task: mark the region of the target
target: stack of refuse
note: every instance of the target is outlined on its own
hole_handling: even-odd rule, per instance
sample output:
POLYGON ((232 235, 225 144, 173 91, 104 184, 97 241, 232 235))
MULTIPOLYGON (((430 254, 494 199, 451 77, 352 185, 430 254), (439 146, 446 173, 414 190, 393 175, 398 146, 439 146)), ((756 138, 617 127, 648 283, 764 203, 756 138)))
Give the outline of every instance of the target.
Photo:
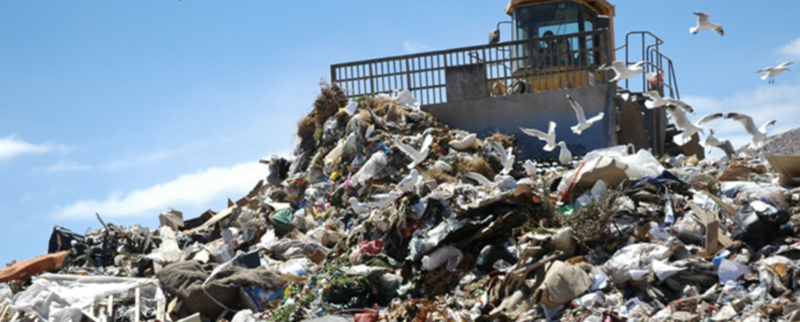
POLYGON ((160 228, 114 226, 98 217, 101 228, 82 235, 56 225, 46 255, 11 265, 0 271, 0 321, 527 321, 560 319, 570 321, 663 321, 800 320, 800 231, 800 190, 780 186, 778 174, 760 160, 713 161, 689 157, 680 164, 667 165, 646 151, 623 146, 592 151, 565 168, 543 160, 519 160, 520 150, 512 136, 498 133, 484 139, 439 123, 406 91, 349 101, 337 84, 324 85, 309 115, 298 123, 298 144, 291 161, 276 156, 263 161, 270 171, 248 194, 219 212, 209 211, 191 219, 173 208, 159 215, 160 228))

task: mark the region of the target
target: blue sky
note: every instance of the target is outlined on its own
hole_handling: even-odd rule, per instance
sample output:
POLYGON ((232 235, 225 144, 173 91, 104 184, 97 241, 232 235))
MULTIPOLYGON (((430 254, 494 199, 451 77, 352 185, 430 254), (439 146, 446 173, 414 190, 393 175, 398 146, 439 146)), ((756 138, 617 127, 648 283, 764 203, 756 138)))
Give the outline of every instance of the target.
MULTIPOLYGON (((150 2, 3 2, 0 6, 0 178, 0 219, 0 264, 43 254, 54 223, 80 232, 100 226, 93 214, 97 210, 107 221, 126 226, 137 223, 155 228, 158 214, 170 206, 184 211, 185 217, 195 217, 207 209, 223 210, 227 198, 238 199, 267 171, 256 160, 274 154, 287 154, 293 149, 295 124, 311 108, 321 75, 329 79, 330 64, 424 51, 484 44, 498 21, 510 19, 503 11, 506 1, 340 1, 292 2, 266 1, 204 2, 187 0, 150 2)), ((748 1, 617 1, 616 34, 618 47, 629 30, 649 30, 666 41, 663 51, 674 60, 682 97, 698 111, 696 117, 712 111, 751 111, 759 125, 772 117, 779 120, 772 134, 795 127, 800 117, 800 72, 792 70, 779 76, 773 86, 759 79, 756 70, 800 57, 800 23, 796 17, 800 3, 793 1, 770 1, 768 6, 748 1), (695 24, 694 10, 711 13, 711 21, 725 26, 724 38, 708 31, 693 35, 687 30, 695 24)), ((737 122, 716 121, 717 135, 741 144, 748 141, 737 122)), ((510 37, 508 25, 501 25, 503 41, 510 37)))

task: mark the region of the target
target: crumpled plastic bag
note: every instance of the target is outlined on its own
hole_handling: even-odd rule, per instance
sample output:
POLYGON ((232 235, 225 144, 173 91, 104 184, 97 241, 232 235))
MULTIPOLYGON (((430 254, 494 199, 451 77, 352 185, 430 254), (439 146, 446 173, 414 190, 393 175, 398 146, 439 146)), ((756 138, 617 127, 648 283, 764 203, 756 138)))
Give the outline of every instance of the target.
POLYGON ((375 176, 379 172, 385 167, 389 164, 389 158, 381 150, 371 156, 361 169, 360 168, 353 178, 359 185, 363 185, 375 176))
POLYGON ((620 285, 625 283, 632 279, 631 270, 649 270, 654 260, 666 260, 674 253, 667 247, 662 245, 646 243, 639 243, 626 246, 618 250, 603 266, 606 273, 612 280, 615 284, 620 285))
POLYGON ((424 256, 422 259, 422 270, 430 271, 446 263, 446 268, 448 271, 452 271, 456 269, 463 255, 462 251, 455 247, 451 246, 445 246, 438 249, 429 255, 424 256))
POLYGON ((398 105, 406 107, 413 111, 420 111, 420 104, 419 100, 415 98, 411 92, 407 89, 404 89, 396 93, 398 94, 396 98, 398 105))
POLYGON ((702 241, 705 235, 705 227, 695 219, 688 213, 680 219, 671 227, 672 231, 675 232, 678 237, 685 242, 689 243, 693 243, 702 241))

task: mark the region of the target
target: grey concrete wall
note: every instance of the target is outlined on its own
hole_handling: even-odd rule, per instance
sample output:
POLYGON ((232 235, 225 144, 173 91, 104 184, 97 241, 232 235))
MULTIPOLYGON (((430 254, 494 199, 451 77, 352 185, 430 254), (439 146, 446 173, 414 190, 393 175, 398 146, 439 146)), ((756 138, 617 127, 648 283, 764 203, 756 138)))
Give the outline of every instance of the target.
POLYGON ((612 105, 612 88, 608 85, 595 86, 535 93, 529 93, 500 97, 485 97, 477 99, 424 106, 423 108, 433 114, 437 119, 453 128, 457 128, 476 133, 483 139, 496 131, 515 135, 518 140, 518 148, 522 149, 524 159, 558 158, 558 149, 548 153, 542 149, 546 142, 520 132, 519 127, 534 128, 547 133, 550 120, 557 122, 556 133, 557 142, 563 140, 574 155, 581 155, 595 149, 615 145, 617 141, 615 132, 616 116, 615 109, 612 105), (601 112, 605 113, 604 119, 583 132, 582 136, 573 133, 570 127, 577 124, 577 118, 566 97, 569 93, 583 108, 588 119, 601 112))

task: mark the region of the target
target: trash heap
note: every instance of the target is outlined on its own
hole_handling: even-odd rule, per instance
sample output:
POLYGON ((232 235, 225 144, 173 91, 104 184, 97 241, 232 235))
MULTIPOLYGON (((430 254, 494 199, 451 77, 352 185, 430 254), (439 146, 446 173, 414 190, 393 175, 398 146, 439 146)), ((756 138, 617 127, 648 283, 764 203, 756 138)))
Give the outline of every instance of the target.
POLYGON ((336 84, 323 86, 310 114, 298 123, 298 144, 291 161, 276 157, 262 161, 271 171, 251 192, 220 212, 209 211, 193 219, 172 208, 159 216, 160 228, 114 226, 98 217, 102 227, 83 236, 56 225, 49 244, 49 254, 13 264, 0 271, 0 321, 399 321, 526 321, 560 319, 570 321, 665 321, 798 320, 800 309, 797 292, 800 288, 799 190, 778 185, 779 175, 759 160, 729 162, 688 158, 658 160, 646 150, 632 151, 626 146, 595 150, 565 167, 545 160, 518 160, 520 149, 511 136, 498 133, 486 139, 446 126, 424 111, 406 90, 395 96, 363 97, 350 103, 336 84))

